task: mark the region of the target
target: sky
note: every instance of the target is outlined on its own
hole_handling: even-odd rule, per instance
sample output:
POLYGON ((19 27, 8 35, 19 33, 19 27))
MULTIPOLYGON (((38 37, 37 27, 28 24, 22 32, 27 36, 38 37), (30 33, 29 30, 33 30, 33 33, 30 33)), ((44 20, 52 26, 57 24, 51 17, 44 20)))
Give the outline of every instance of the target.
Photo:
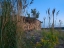
MULTIPOLYGON (((34 0, 33 4, 28 7, 28 12, 32 11, 30 10, 36 8, 37 12, 38 10, 40 14, 38 20, 43 21, 43 18, 46 17, 45 24, 47 28, 48 26, 48 21, 49 23, 48 14, 46 14, 46 10, 49 8, 50 8, 51 18, 51 25, 52 23, 52 17, 53 19, 52 14, 52 10, 55 8, 56 9, 55 14, 55 18, 56 22, 57 22, 55 26, 57 26, 55 27, 59 26, 59 20, 63 21, 62 22, 62 25, 60 26, 64 27, 64 0, 34 0), (56 20, 56 13, 59 9, 60 11, 58 15, 56 20)), ((44 23, 43 22, 42 27, 44 27, 44 23)))

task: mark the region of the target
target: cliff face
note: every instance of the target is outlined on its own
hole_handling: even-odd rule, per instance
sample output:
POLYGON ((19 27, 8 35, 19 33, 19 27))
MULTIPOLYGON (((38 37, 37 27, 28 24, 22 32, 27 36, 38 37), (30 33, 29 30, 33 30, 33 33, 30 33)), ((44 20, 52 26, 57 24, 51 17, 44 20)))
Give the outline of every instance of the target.
POLYGON ((21 20, 20 18, 20 21, 17 22, 17 27, 19 27, 23 29, 24 31, 29 30, 41 30, 41 22, 38 20, 33 18, 25 17, 20 16, 21 20))

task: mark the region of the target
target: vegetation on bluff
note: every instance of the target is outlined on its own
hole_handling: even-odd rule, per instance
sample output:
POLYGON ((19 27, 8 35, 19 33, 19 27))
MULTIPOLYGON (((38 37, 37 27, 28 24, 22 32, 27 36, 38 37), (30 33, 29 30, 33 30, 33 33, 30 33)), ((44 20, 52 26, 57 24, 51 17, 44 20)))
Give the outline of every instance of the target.
MULTIPOLYGON (((18 22, 20 21, 20 17, 19 19, 20 14, 24 13, 26 8, 33 3, 33 0, 30 0, 29 4, 28 1, 29 0, 1 0, 0 3, 1 8, 0 6, 1 11, 0 9, 1 12, 0 17, 0 48, 52 48, 56 47, 60 44, 64 44, 64 33, 62 32, 60 33, 59 31, 55 30, 54 29, 54 33, 52 29, 48 31, 49 30, 46 31, 45 29, 41 31, 35 31, 37 30, 29 32, 24 32, 22 28, 23 27, 18 26, 17 23, 18 22), (15 15, 17 15, 17 18, 14 18, 15 15), (12 20, 15 19, 15 21, 12 20), (12 19, 11 17, 12 15, 12 19)), ((36 12, 36 9, 32 9, 31 12, 32 13, 34 17, 38 18, 39 16, 39 12, 36 12)), ((54 8, 52 12, 53 14, 53 28, 54 26, 54 16, 55 10, 54 8)), ((44 19, 44 24, 45 22, 45 17, 44 19)), ((59 21, 60 23, 61 25, 61 21, 59 21)), ((49 15, 49 12, 48 13, 49 15)))

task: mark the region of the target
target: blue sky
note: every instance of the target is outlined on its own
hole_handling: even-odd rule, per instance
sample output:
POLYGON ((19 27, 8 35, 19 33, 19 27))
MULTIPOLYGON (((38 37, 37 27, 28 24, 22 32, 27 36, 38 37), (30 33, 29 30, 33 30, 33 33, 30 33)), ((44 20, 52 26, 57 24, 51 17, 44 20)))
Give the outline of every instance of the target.
MULTIPOLYGON (((57 16, 57 21, 56 21, 57 23, 56 23, 56 26, 59 26, 59 20, 61 20, 63 22, 62 26, 64 26, 64 0, 34 0, 33 4, 31 6, 29 6, 28 10, 29 9, 28 12, 30 12, 30 10, 36 8, 38 12, 39 11, 40 12, 40 15, 39 18, 38 18, 40 21, 43 21, 43 18, 46 17, 46 27, 48 27, 48 15, 46 14, 46 11, 48 8, 50 8, 50 12, 52 14, 52 10, 53 10, 53 8, 56 8, 56 13, 57 11, 60 10, 59 14, 58 14, 58 16, 57 16)), ((51 23, 52 23, 52 16, 51 16, 51 23)), ((56 20, 56 16, 55 16, 55 20, 56 20)), ((45 26, 42 24, 42 26, 45 26)), ((56 15, 56 14, 55 14, 56 15)))

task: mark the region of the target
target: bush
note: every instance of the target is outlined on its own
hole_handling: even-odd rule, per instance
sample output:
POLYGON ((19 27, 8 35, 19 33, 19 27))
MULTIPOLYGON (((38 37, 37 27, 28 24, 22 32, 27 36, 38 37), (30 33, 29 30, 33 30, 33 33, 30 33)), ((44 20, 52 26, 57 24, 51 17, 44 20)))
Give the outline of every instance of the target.
MULTIPOLYGON (((54 48, 58 43, 59 45, 59 43, 58 39, 59 41, 58 36, 58 32, 53 32, 55 33, 49 32, 45 32, 45 31, 41 34, 43 35, 40 42, 37 44, 39 47, 40 48, 54 48)), ((36 47, 38 48, 37 45, 36 47)))

